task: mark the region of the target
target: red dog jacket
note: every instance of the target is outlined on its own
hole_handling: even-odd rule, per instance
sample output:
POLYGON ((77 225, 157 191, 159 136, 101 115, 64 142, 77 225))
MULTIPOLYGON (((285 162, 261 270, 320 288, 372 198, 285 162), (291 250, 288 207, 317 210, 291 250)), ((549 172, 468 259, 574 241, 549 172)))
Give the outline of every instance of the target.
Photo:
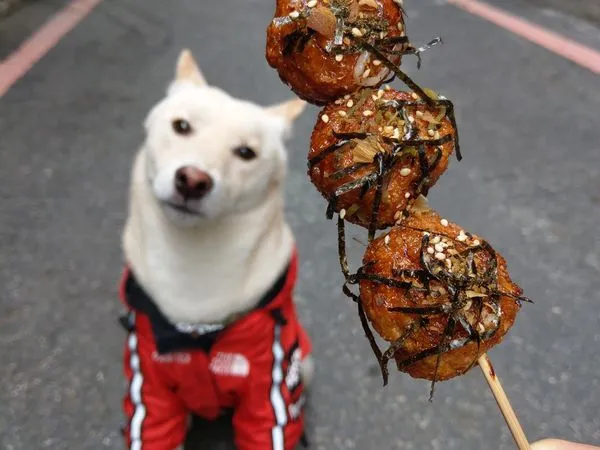
POLYGON ((297 257, 294 256, 289 266, 253 311, 227 326, 217 325, 172 324, 168 321, 138 283, 130 270, 126 270, 121 287, 121 298, 130 311, 125 320, 129 333, 125 348, 124 365, 129 388, 123 404, 128 423, 123 430, 130 450, 173 450, 184 441, 190 412, 207 419, 216 419, 224 409, 234 408, 233 423, 236 446, 239 450, 292 450, 302 438, 304 426, 303 405, 305 400, 300 375, 300 363, 310 352, 310 341, 298 320, 292 298, 297 271, 297 257))

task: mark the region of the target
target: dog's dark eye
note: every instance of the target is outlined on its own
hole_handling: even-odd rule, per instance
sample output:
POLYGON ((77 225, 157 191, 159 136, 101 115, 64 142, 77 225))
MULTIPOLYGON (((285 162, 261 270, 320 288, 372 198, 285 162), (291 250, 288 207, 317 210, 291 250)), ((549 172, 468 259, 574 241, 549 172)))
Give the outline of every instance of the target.
POLYGON ((177 119, 172 122, 172 124, 173 128, 176 133, 182 135, 188 135, 192 132, 192 128, 190 123, 186 120, 182 119, 177 119))
POLYGON ((242 146, 243 147, 238 147, 234 149, 234 154, 244 160, 251 160, 257 157, 257 156, 256 152, 252 149, 248 147, 242 146))

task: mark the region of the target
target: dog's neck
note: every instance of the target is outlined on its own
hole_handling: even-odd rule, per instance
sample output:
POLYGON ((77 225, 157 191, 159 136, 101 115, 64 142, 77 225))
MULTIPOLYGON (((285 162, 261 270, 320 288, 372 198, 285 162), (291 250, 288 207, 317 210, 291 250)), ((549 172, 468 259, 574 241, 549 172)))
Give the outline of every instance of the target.
POLYGON ((252 309, 281 273, 289 261, 294 247, 293 236, 284 218, 282 193, 280 189, 272 189, 265 201, 254 210, 235 216, 209 222, 194 228, 178 228, 168 221, 153 196, 144 172, 145 158, 143 150, 138 156, 134 165, 130 197, 130 209, 123 239, 124 251, 128 263, 141 284, 164 314, 173 322, 209 323, 222 322, 232 315, 252 309))

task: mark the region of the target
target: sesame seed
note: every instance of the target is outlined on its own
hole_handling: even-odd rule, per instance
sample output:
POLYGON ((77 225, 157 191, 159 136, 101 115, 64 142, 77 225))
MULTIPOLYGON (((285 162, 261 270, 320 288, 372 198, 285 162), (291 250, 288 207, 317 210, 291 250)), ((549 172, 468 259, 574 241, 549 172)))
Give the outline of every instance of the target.
POLYGON ((371 70, 368 68, 366 69, 365 70, 362 75, 363 78, 367 78, 370 74, 371 70))
POLYGON ((402 168, 400 172, 400 175, 404 177, 408 176, 411 172, 411 169, 406 167, 404 168, 402 168))
POLYGON ((413 99, 418 100, 419 98, 418 94, 417 94, 413 92, 411 95, 413 99))
POLYGON ((476 240, 472 242, 473 246, 478 246, 482 243, 478 240, 476 240))
POLYGON ((297 11, 293 11, 289 13, 289 17, 291 17, 293 19, 297 19, 300 15, 301 14, 297 11))
POLYGON ((428 247, 427 250, 428 253, 433 255, 435 252, 434 248, 432 247, 428 247))
POLYGON ((346 111, 342 110, 341 109, 338 113, 338 115, 342 117, 346 117, 347 115, 346 111))
POLYGON ((340 99, 336 99, 338 100, 335 100, 334 104, 336 105, 340 105, 344 102, 340 99))
POLYGON ((384 93, 384 91, 385 90, 379 89, 377 93, 378 98, 379 98, 383 97, 384 93))
POLYGON ((363 34, 360 29, 359 29, 355 27, 351 30, 352 35, 356 37, 362 37, 363 35, 363 34))
POLYGON ((393 139, 399 139, 400 137, 400 132, 398 128, 395 128, 392 136, 393 139))
POLYGON ((374 60, 373 61, 373 65, 378 66, 382 64, 382 61, 377 59, 376 59, 374 60))
POLYGON ((344 219, 346 214, 346 210, 345 209, 341 209, 339 213, 339 218, 343 220, 344 219))
POLYGON ((441 261, 445 260, 446 259, 446 255, 443 253, 436 253, 435 256, 435 258, 441 261))
POLYGON ((441 240, 440 236, 435 236, 431 241, 432 244, 436 244, 440 242, 441 240))
POLYGON ((395 215, 394 216, 394 220, 398 220, 401 216, 401 211, 396 211, 395 215))
POLYGON ((443 252, 444 248, 442 244, 441 243, 437 243, 436 245, 435 243, 435 250, 438 252, 443 252))
POLYGON ((397 26, 398 30, 402 31, 404 30, 404 26, 402 22, 398 22, 397 26))
POLYGON ((415 119, 413 116, 409 116, 409 118, 408 118, 410 123, 414 123, 415 119))
POLYGON ((384 239, 384 243, 387 245, 389 244, 390 240, 390 236, 388 235, 386 235, 384 239))
POLYGON ((378 130, 381 134, 383 131, 383 127, 379 126, 381 127, 378 127, 378 130))
POLYGON ((459 234, 456 239, 460 242, 464 242, 467 238, 467 236, 462 234, 459 234))
POLYGON ((348 100, 348 98, 349 100, 351 96, 348 94, 347 93, 344 97, 344 99, 348 100))
POLYGON ((350 108, 354 105, 353 99, 352 101, 351 99, 347 102, 346 106, 350 108))
POLYGON ((424 115, 423 111, 420 111, 420 110, 416 112, 416 116, 419 118, 422 118, 424 115))
POLYGON ((368 117, 373 115, 373 111, 369 110, 365 110, 364 112, 363 110, 363 116, 368 117))
POLYGON ((383 129, 385 133, 389 134, 393 133, 394 129, 394 128, 395 127, 387 125, 389 126, 385 126, 383 129))
POLYGON ((452 267, 452 263, 450 259, 446 259, 445 262, 445 264, 448 270, 450 270, 452 267))
POLYGON ((433 137, 435 133, 434 130, 429 129, 428 132, 428 136, 433 137))
POLYGON ((449 224, 448 220, 444 219, 443 218, 440 222, 442 226, 448 226, 449 224))
POLYGON ((323 114, 321 118, 321 119, 324 123, 328 123, 329 121, 329 116, 327 114, 323 114))
POLYGON ((387 33, 382 31, 381 33, 380 31, 380 39, 384 39, 386 37, 387 33))
POLYGON ((376 94, 373 94, 372 97, 373 100, 376 101, 378 100, 378 98, 376 94))
POLYGON ((335 60, 338 62, 341 62, 343 59, 343 55, 341 54, 339 54, 335 56, 335 60))
POLYGON ((439 131, 435 131, 434 136, 435 139, 440 139, 440 135, 439 131))
POLYGON ((317 0, 310 0, 307 4, 308 7, 311 8, 315 7, 317 4, 318 3, 317 0))
POLYGON ((350 45, 351 43, 350 39, 348 37, 344 37, 343 39, 343 43, 346 45, 350 45))
POLYGON ((385 85, 384 88, 384 90, 388 91, 392 89, 391 88, 389 85, 385 85))
POLYGON ((404 199, 409 199, 411 197, 411 193, 410 192, 406 192, 404 196, 406 198, 404 199))
POLYGON ((443 295, 447 294, 447 291, 443 286, 438 288, 438 292, 443 295))

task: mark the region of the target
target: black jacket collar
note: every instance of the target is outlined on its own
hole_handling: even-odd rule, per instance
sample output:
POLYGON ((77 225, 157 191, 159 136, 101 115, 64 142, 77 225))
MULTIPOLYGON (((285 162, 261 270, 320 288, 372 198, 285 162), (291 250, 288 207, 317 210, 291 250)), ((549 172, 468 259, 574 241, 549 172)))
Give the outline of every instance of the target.
MULTIPOLYGON (((208 352, 220 334, 227 328, 233 325, 236 321, 226 324, 174 324, 167 319, 159 309, 154 302, 137 281, 132 271, 129 269, 125 284, 125 300, 127 304, 133 311, 147 315, 150 321, 158 353, 160 354, 193 349, 200 349, 208 352)), ((253 310, 247 312, 247 313, 268 307, 277 297, 284 288, 290 268, 289 264, 272 286, 264 295, 253 310)), ((133 322, 127 319, 127 323, 133 322)))

